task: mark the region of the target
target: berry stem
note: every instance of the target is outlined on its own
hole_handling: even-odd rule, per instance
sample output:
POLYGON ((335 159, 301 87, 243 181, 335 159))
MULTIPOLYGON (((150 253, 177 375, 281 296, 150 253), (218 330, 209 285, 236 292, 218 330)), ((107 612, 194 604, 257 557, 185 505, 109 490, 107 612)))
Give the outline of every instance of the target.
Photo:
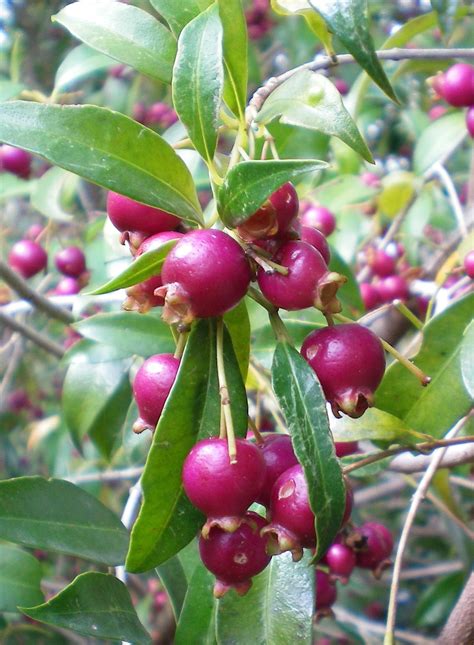
POLYGON ((413 324, 416 329, 421 330, 423 329, 423 323, 401 300, 396 300, 392 303, 398 311, 413 324))
MULTIPOLYGON (((219 386, 219 390, 221 401, 221 408, 225 423, 225 430, 227 438, 230 463, 232 464, 237 462, 236 453, 236 445, 232 414, 230 406, 230 400, 225 371, 224 356, 224 324, 222 318, 217 319, 217 365, 219 386)), ((221 423, 221 437, 223 431, 221 423)))
POLYGON ((293 342, 284 323, 280 317, 277 308, 266 300, 264 296, 259 291, 253 287, 249 287, 248 294, 251 298, 267 310, 272 328, 276 337, 279 341, 286 342, 293 346, 293 342))
POLYGON ((183 353, 185 348, 188 334, 188 332, 181 332, 178 337, 174 354, 174 358, 179 359, 181 359, 183 353))
POLYGON ((255 436, 256 443, 260 445, 264 445, 264 440, 262 435, 257 427, 256 423, 249 417, 248 418, 248 423, 251 429, 255 436))
POLYGON ((264 256, 264 254, 249 245, 245 248, 247 254, 260 266, 263 268, 266 273, 272 273, 276 272, 286 276, 289 272, 288 268, 276 263, 264 256))

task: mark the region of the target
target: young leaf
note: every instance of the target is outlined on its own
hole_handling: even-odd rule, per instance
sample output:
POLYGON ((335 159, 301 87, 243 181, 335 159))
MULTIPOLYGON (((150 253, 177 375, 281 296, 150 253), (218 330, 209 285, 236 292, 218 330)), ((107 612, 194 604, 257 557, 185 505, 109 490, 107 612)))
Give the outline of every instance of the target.
POLYGON ((247 99, 248 57, 247 27, 241 0, 218 0, 219 12, 224 31, 223 38, 224 69, 225 73, 224 91, 223 95, 226 103, 233 112, 243 122, 247 99))
POLYGON ((292 562, 291 553, 285 553, 280 556, 274 557, 264 571, 254 578, 252 587, 243 598, 234 593, 228 593, 218 603, 216 622, 217 639, 219 643, 231 643, 234 635, 238 633, 240 642, 255 645, 267 645, 273 643, 289 643, 294 641, 297 634, 297 643, 310 645, 313 641, 312 622, 315 601, 314 588, 315 573, 314 568, 310 566, 310 556, 309 552, 299 563, 292 562))
POLYGON ((149 0, 155 9, 166 21, 177 38, 184 27, 194 18, 212 4, 213 0, 187 0, 183 1, 169 0, 149 0))
POLYGON ((77 576, 73 582, 44 604, 31 607, 20 607, 23 613, 33 619, 95 638, 125 641, 138 645, 151 644, 151 638, 139 621, 126 586, 114 576, 96 572, 88 572, 77 576))
POLYGON ((77 181, 78 177, 69 172, 57 167, 52 167, 45 172, 40 179, 37 180, 31 194, 31 205, 44 216, 50 219, 58 221, 71 221, 74 217, 64 210, 61 203, 61 198, 62 192, 66 183, 72 180, 77 181))
POLYGON ((262 205, 269 195, 285 183, 295 179, 306 173, 324 169, 329 165, 324 162, 316 160, 303 160, 296 159, 292 160, 244 161, 233 167, 228 174, 219 192, 218 199, 219 214, 226 225, 232 228, 241 224, 262 205))
POLYGON ((44 599, 40 586, 42 574, 42 566, 34 556, 27 552, 12 546, 0 543, 0 612, 17 612, 18 605, 32 605, 42 603, 44 599))
POLYGON ((178 240, 170 240, 159 247, 146 252, 136 258, 123 272, 89 294, 92 295, 98 295, 107 293, 135 285, 152 276, 160 273, 164 262, 169 252, 176 244, 178 240))
POLYGON ((199 562, 190 581, 177 627, 174 641, 174 645, 189 645, 189 643, 198 643, 204 645, 215 645, 216 641, 216 624, 217 600, 213 597, 214 576, 199 562))
POLYGON ((276 347, 272 369, 272 377, 273 387, 287 422, 296 455, 303 468, 308 486, 310 505, 315 515, 315 523, 317 539, 317 548, 314 558, 319 560, 331 543, 340 528, 345 506, 345 486, 340 466, 335 454, 326 408, 326 401, 314 372, 297 351, 286 343, 279 342, 276 347))
POLYGON ((174 556, 156 568, 156 572, 161 582, 167 593, 172 607, 175 620, 178 621, 184 601, 188 585, 184 569, 178 556, 174 556))
POLYGON ((448 308, 431 320, 424 329, 424 336, 421 348, 413 362, 433 379, 427 387, 422 387, 414 376, 396 361, 389 367, 375 397, 375 406, 392 414, 403 420, 406 426, 416 431, 429 434, 437 438, 442 436, 463 416, 469 411, 472 401, 462 379, 461 355, 463 344, 463 334, 472 317, 474 302, 474 294, 470 294, 454 303, 448 308))
POLYGON ((460 110, 456 110, 441 117, 428 125, 416 143, 413 156, 413 165, 415 172, 419 175, 426 173, 435 163, 449 157, 452 151, 456 149, 467 135, 464 113, 460 110))
POLYGON ((173 63, 176 52, 176 40, 167 28, 148 13, 136 7, 111 0, 88 0, 90 1, 73 2, 62 9, 52 20, 61 24, 76 37, 91 47, 153 78, 169 83, 171 80, 173 63))
POLYGON ((370 408, 365 412, 363 416, 357 419, 353 419, 345 416, 339 419, 331 420, 331 430, 335 441, 351 441, 374 440, 386 441, 392 443, 411 444, 417 441, 426 440, 426 437, 414 431, 407 427, 404 421, 393 415, 376 408, 370 408))
POLYGON ((111 58, 82 43, 70 51, 59 66, 56 72, 54 90, 59 93, 70 91, 77 86, 81 82, 89 78, 94 77, 99 73, 117 64, 116 61, 111 58))
POLYGON ((202 221, 201 209, 197 197, 192 176, 184 163, 169 144, 156 133, 121 114, 108 109, 94 106, 67 106, 51 105, 22 101, 12 101, 0 104, 0 141, 23 148, 45 158, 52 163, 81 176, 97 184, 195 223, 202 221))
POLYGON ((325 134, 338 137, 362 156, 366 160, 373 163, 373 158, 354 121, 344 106, 340 94, 330 80, 324 76, 308 70, 304 69, 293 75, 272 92, 255 119, 256 123, 265 124, 279 116, 281 123, 317 130, 325 134))
POLYGON ((338 296, 343 305, 347 306, 350 310, 363 311, 364 308, 360 293, 359 285, 350 266, 346 263, 338 252, 336 248, 331 247, 331 256, 329 264, 330 270, 341 274, 347 278, 347 282, 343 286, 339 292, 338 296))
MULTIPOLYGON (((201 513, 190 504, 183 491, 181 473, 184 460, 192 447, 197 440, 218 434, 220 419, 220 401, 217 374, 215 320, 200 320, 193 329, 188 340, 176 381, 168 398, 154 434, 153 441, 142 478, 143 502, 139 516, 133 528, 131 542, 126 565, 129 571, 142 572, 160 564, 180 551, 195 535, 203 520, 201 513)), ((224 359, 236 434, 244 437, 247 427, 247 404, 245 390, 229 334, 224 335, 224 359)))
POLYGON ((111 511, 95 498, 78 487, 66 481, 53 479, 47 480, 40 477, 22 477, 0 481, 0 535, 1 539, 35 548, 49 550, 82 558, 111 566, 123 563, 128 543, 128 534, 122 523, 111 511))
POLYGON ((369 30, 369 22, 367 0, 308 0, 312 8, 323 17, 329 29, 341 42, 354 57, 361 66, 374 81, 392 100, 398 101, 383 68, 376 55, 373 40, 369 30))
POLYGON ((222 47, 223 32, 217 4, 213 4, 207 10, 200 14, 185 26, 179 37, 177 54, 173 72, 173 102, 177 113, 185 127, 196 149, 207 163, 212 163, 217 142, 218 118, 222 98, 223 78, 222 47))

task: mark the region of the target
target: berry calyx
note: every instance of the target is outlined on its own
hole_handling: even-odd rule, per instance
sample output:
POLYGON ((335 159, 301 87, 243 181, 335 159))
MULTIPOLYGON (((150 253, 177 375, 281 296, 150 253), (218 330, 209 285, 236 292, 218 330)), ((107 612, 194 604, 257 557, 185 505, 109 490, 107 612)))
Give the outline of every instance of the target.
POLYGON ((356 564, 356 556, 353 550, 349 547, 340 543, 335 543, 330 546, 323 559, 323 563, 329 567, 331 577, 340 580, 343 584, 347 584, 350 576, 356 564))
POLYGON ((330 607, 336 602, 337 596, 337 590, 336 586, 327 573, 319 569, 316 569, 316 609, 319 616, 331 614, 330 607))
POLYGON ((42 271, 47 267, 47 253, 41 245, 31 240, 25 239, 17 242, 13 245, 9 253, 8 258, 9 265, 20 274, 23 278, 30 278, 42 271))
POLYGON ((380 339, 367 328, 354 323, 332 326, 316 330, 309 335, 303 343, 301 350, 303 356, 315 372, 320 382, 327 400, 331 405, 333 413, 338 419, 344 413, 353 418, 359 418, 373 403, 373 396, 384 375, 385 365, 384 351, 380 339))
POLYGON ((0 149, 0 168, 25 179, 29 177, 31 170, 31 166, 32 158, 30 153, 22 149, 4 144, 0 149))
POLYGON ((269 564, 271 557, 266 553, 267 538, 259 534, 266 525, 266 520, 254 512, 248 512, 244 516, 240 525, 234 532, 227 532, 216 526, 212 527, 207 537, 199 536, 199 550, 201 559, 206 568, 216 576, 216 583, 214 587, 214 596, 218 598, 223 596, 231 587, 240 595, 244 595, 250 588, 252 583, 251 578, 261 572, 269 564))
POLYGON ((294 452, 290 436, 276 433, 273 433, 264 435, 264 444, 259 446, 266 466, 264 483, 256 501, 265 506, 269 506, 273 486, 280 475, 298 462, 294 452))
POLYGON ((58 270, 59 271, 66 276, 77 278, 81 276, 86 270, 86 262, 84 253, 78 246, 72 246, 63 249, 56 254, 55 259, 55 264, 58 270))
POLYGON ((154 430, 176 377, 180 361, 171 354, 158 354, 152 356, 145 361, 138 370, 133 383, 133 393, 138 407, 139 417, 133 426, 133 431, 138 434, 146 429, 154 430))
POLYGON ((342 308, 336 296, 338 289, 346 281, 345 277, 334 272, 330 272, 321 254, 306 242, 298 241, 289 241, 282 246, 275 256, 275 261, 280 265, 288 269, 288 275, 283 275, 276 272, 268 273, 260 266, 257 276, 260 288, 265 297, 277 307, 292 311, 314 306, 329 313, 338 313, 342 308))
MULTIPOLYGON (((160 209, 140 203, 125 196, 111 191, 108 192, 107 199, 107 212, 110 219, 115 228, 121 232, 126 234, 130 232, 138 232, 150 235, 161 232, 176 229, 181 220, 175 216, 160 209)), ((125 236, 124 241, 128 238, 125 236)))
POLYGON ((466 274, 466 275, 472 279, 474 279, 474 250, 466 254, 465 258, 464 256, 463 267, 466 274))
POLYGON ((234 530, 241 523, 241 517, 252 503, 257 499, 265 479, 265 461, 257 445, 243 439, 236 439, 236 463, 230 463, 227 440, 220 438, 209 438, 200 441, 194 446, 186 458, 183 467, 183 484, 185 492, 192 503, 207 516, 208 520, 203 529, 203 536, 207 535, 212 527, 217 525, 227 530, 234 530))
POLYGON ((323 206, 314 205, 310 205, 300 216, 301 225, 313 227, 319 230, 327 237, 333 233, 336 227, 336 219, 333 213, 323 206))
POLYGON ((289 181, 270 195, 263 205, 241 225, 237 229, 240 236, 245 240, 250 241, 267 237, 273 237, 280 236, 289 230, 298 213, 299 203, 298 197, 294 187, 289 181))
POLYGON ((456 63, 447 70, 443 75, 442 90, 442 96, 449 104, 455 107, 468 107, 474 105, 474 67, 465 63, 456 63))
POLYGON ((382 572, 390 563, 388 559, 393 549, 393 538, 391 532, 382 524, 374 522, 367 522, 355 530, 357 534, 361 539, 359 543, 356 542, 356 562, 358 567, 373 570, 375 576, 379 577, 382 572))
POLYGON ((244 251, 236 241, 224 232, 212 229, 192 231, 183 236, 167 256, 162 269, 163 286, 156 291, 155 295, 165 296, 163 319, 170 324, 177 323, 189 324, 193 319, 218 316, 233 308, 246 294, 251 278, 250 266, 244 251))

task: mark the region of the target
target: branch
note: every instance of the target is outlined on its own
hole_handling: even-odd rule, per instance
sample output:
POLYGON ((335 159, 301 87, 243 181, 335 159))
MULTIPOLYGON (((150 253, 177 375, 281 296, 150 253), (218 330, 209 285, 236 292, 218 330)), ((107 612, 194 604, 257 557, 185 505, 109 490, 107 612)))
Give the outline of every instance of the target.
MULTIPOLYGON (((96 296, 88 296, 83 294, 79 294, 62 296, 52 296, 46 299, 51 304, 63 310, 64 306, 73 308, 77 306, 83 307, 89 304, 105 304, 121 302, 125 299, 125 290, 122 289, 117 291, 96 296)), ((18 300, 2 306, 1 305, 0 310, 11 316, 30 312, 35 307, 27 300, 18 300)))
MULTIPOLYGON (((260 88, 255 92, 247 108, 246 113, 247 124, 250 125, 261 109, 264 103, 273 91, 285 81, 299 71, 306 69, 312 71, 324 70, 342 64, 351 64, 357 62, 351 54, 343 54, 332 58, 327 56, 321 59, 315 60, 296 67, 276 77, 272 77, 260 88)), ((412 49, 395 48, 386 50, 380 50, 375 53, 380 60, 390 60, 397 61, 411 59, 423 59, 438 60, 456 58, 474 58, 474 49, 455 48, 449 49, 412 49)))
POLYGON ((69 477, 65 477, 64 479, 72 483, 79 484, 95 482, 102 482, 113 483, 137 478, 143 473, 144 467, 132 467, 127 469, 117 470, 110 470, 102 472, 96 472, 73 475, 69 477))
MULTIPOLYGON (((141 479, 139 479, 130 489, 128 498, 121 517, 122 524, 128 529, 130 529, 134 522, 137 516, 142 496, 141 479)), ((115 567, 115 576, 125 584, 126 584, 127 574, 123 565, 115 567)))
POLYGON ((74 316, 68 311, 55 305, 47 298, 39 294, 27 284, 27 282, 11 269, 5 261, 0 260, 0 277, 15 291, 26 300, 32 303, 33 306, 50 316, 67 324, 74 322, 74 316))
POLYGON ((33 328, 18 320, 10 317, 5 314, 0 309, 0 321, 6 326, 17 332, 44 350, 52 354, 58 358, 62 358, 64 354, 64 348, 60 345, 46 336, 37 331, 33 328))
POLYGON ((439 645, 469 645, 474 642, 474 613, 473 609, 474 589, 474 573, 472 573, 446 624, 440 636, 436 642, 439 645))
MULTIPOLYGON (((431 457, 424 455, 401 455, 393 460, 388 469, 406 474, 420 472, 425 470, 431 461, 431 457)), ((444 454, 439 467, 442 468, 449 468, 460 465, 473 462, 474 460, 474 444, 454 445, 444 454)))

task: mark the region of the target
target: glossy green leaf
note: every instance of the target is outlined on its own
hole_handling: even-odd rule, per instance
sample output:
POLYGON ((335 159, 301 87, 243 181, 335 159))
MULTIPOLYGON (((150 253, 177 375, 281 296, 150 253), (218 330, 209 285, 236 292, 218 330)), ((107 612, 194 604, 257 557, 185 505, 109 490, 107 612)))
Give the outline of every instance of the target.
POLYGON ((414 616, 414 623, 419 627, 430 627, 441 625, 446 621, 462 591, 465 580, 465 572, 457 572, 441 577, 428 586, 422 594, 417 599, 414 616))
POLYGON ((176 52, 176 40, 167 28, 148 13, 136 7, 111 0, 88 0, 90 1, 73 2, 62 9, 52 20, 61 24, 76 37, 91 47, 125 64, 129 65, 144 74, 165 82, 171 81, 173 63, 176 52))
POLYGON ((55 77, 55 91, 60 93, 70 91, 81 83, 88 79, 93 78, 99 73, 104 71, 115 65, 116 61, 96 50, 91 48, 82 43, 70 51, 64 59, 58 68, 55 77))
POLYGON ((11 101, 0 104, 0 140, 42 156, 52 163, 81 176, 95 183, 193 222, 201 222, 201 212, 192 177, 184 163, 169 144, 156 133, 120 113, 96 106, 60 106, 21 101, 11 101))
POLYGON ((127 357, 131 355, 127 348, 123 349, 117 345, 107 345, 87 339, 82 339, 72 345, 67 351, 62 360, 63 365, 80 364, 88 364, 105 363, 111 361, 115 361, 127 357))
POLYGON ((176 0, 150 0, 151 4, 156 10, 167 22, 176 37, 178 37, 182 29, 194 18, 212 4, 213 0, 185 0, 177 2, 176 0))
POLYGON ((25 90, 24 85, 9 80, 5 80, 1 79, 0 82, 0 102, 17 97, 21 92, 24 88, 25 90))
POLYGON ((175 620, 178 621, 184 601, 188 586, 185 572, 178 556, 174 556, 155 569, 158 576, 168 595, 172 607, 175 620))
POLYGON ((238 305, 224 315, 224 321, 231 338, 233 347, 240 369, 243 379, 246 380, 249 365, 250 355, 250 336, 251 330, 249 317, 245 300, 242 300, 238 305))
POLYGON ((474 399, 474 358, 473 354, 474 348, 474 322, 471 322, 464 332, 461 348, 461 371, 464 385, 469 395, 474 399))
POLYGON ((77 576, 73 582, 45 603, 34 607, 22 607, 22 612, 35 620, 59 627, 69 629, 82 635, 97 638, 125 641, 138 645, 151 643, 151 638, 140 622, 134 608, 128 591, 125 585, 114 576, 96 572, 88 572, 77 576))
POLYGON ((95 498, 80 488, 66 481, 36 477, 22 477, 0 481, 0 538, 12 542, 35 548, 49 550, 82 558, 111 566, 123 563, 128 543, 128 534, 122 523, 111 511, 95 498))
POLYGON ((134 312, 116 312, 112 313, 103 313, 83 319, 74 325, 75 329, 84 337, 91 340, 113 346, 117 346, 124 356, 130 356, 137 355, 146 357, 160 353, 172 353, 174 349, 174 343, 169 326, 160 319, 152 315, 144 315, 134 312))
POLYGON ((233 112, 243 121, 247 99, 248 59, 247 27, 241 0, 218 0, 219 12, 224 31, 223 38, 223 46, 225 78, 223 96, 226 103, 233 112))
POLYGON ((464 113, 460 110, 456 110, 443 116, 429 124, 416 143, 413 156, 413 166, 416 173, 420 175, 426 173, 436 162, 442 162, 450 156, 451 152, 455 150, 467 135, 464 113))
POLYGON ((223 32, 217 4, 213 4, 207 10, 200 14, 185 26, 179 37, 177 54, 173 71, 173 102, 177 113, 186 129, 195 148, 207 163, 212 163, 217 143, 218 119, 222 96, 223 82, 222 44, 223 32))
MULTIPOLYGON (((127 570, 134 572, 141 572, 161 564, 181 550, 195 535, 203 521, 201 513, 192 506, 184 494, 181 477, 182 465, 189 451, 198 439, 218 434, 220 421, 220 401, 217 376, 215 320, 199 320, 190 334, 175 383, 168 398, 154 434, 152 447, 149 452, 144 473, 142 477, 143 502, 139 516, 133 528, 130 548, 127 558, 127 570)), ((240 436, 245 436, 247 425, 247 403, 245 390, 229 334, 225 333, 224 357, 235 432, 240 436)))
POLYGON ((253 586, 243 598, 234 593, 228 593, 218 603, 216 622, 217 639, 220 645, 230 645, 235 643, 235 635, 239 634, 239 642, 260 645, 295 642, 310 645, 313 641, 313 632, 312 621, 315 600, 314 589, 315 571, 311 566, 309 553, 298 563, 293 562, 289 552, 273 558, 265 570, 253 579, 253 586))
POLYGON ((74 363, 69 366, 64 382, 62 402, 64 417, 75 445, 79 448, 83 438, 86 434, 93 440, 105 458, 110 458, 130 403, 131 393, 128 371, 130 365, 130 361, 109 361, 105 363, 88 364, 74 363))
POLYGON ((341 42, 378 86, 393 100, 398 100, 385 73, 381 64, 376 56, 374 43, 369 28, 369 20, 367 4, 367 0, 308 0, 313 9, 323 17, 329 29, 341 42))
POLYGON ((271 0, 272 9, 277 13, 284 15, 302 15, 310 28, 321 41, 325 48, 328 55, 332 55, 334 52, 332 45, 332 36, 328 29, 324 20, 320 15, 312 10, 308 0, 271 0))
POLYGON ((7 628, 0 632, 0 640, 3 645, 69 645, 69 641, 59 633, 36 626, 18 623, 10 623, 7 628))
POLYGON ((368 161, 373 163, 373 158, 354 121, 345 108, 340 95, 333 83, 323 75, 304 69, 292 75, 272 92, 255 119, 256 123, 265 124, 280 116, 281 123, 317 130, 325 134, 338 137, 368 161))
POLYGON ((175 635, 174 645, 189 645, 189 643, 198 643, 202 645, 216 645, 216 626, 217 600, 213 597, 214 576, 199 562, 190 581, 175 635))
POLYGON ((308 485, 310 504, 315 516, 315 523, 317 538, 317 548, 314 558, 319 560, 333 540, 340 528, 345 506, 345 486, 340 466, 335 454, 326 408, 326 400, 314 372, 295 348, 280 342, 276 347, 272 369, 272 381, 274 390, 286 419, 296 455, 303 468, 308 485))
POLYGON ((331 420, 331 430, 335 441, 351 441, 374 440, 386 441, 392 443, 410 444, 422 440, 427 440, 425 437, 407 427, 403 420, 393 415, 376 408, 371 408, 366 411, 362 417, 355 419, 344 416, 339 419, 335 419, 331 420))
POLYGON ((27 552, 12 546, 0 543, 0 612, 17 612, 18 605, 32 605, 42 603, 44 600, 40 585, 42 574, 42 569, 40 563, 34 556, 27 552))
POLYGON ((459 0, 430 0, 432 8, 436 13, 439 26, 444 35, 449 35, 453 28, 454 20, 459 4, 459 0))
POLYGON ((416 378, 401 365, 396 362, 389 367, 375 397, 375 406, 401 418, 406 425, 416 431, 427 433, 437 438, 442 436, 470 409, 472 402, 463 382, 461 370, 461 354, 463 343, 463 334, 472 317, 474 305, 474 293, 456 302, 429 322, 424 329, 423 343, 413 362, 433 379, 427 387, 422 387, 416 378))
POLYGON ((58 221, 71 221, 74 217, 63 209, 61 202, 61 198, 64 186, 72 181, 77 182, 77 176, 60 168, 52 167, 36 182, 31 194, 31 203, 34 208, 47 218, 58 221))
POLYGON ((307 173, 327 168, 326 162, 315 160, 295 160, 244 161, 233 167, 227 175, 218 195, 218 203, 219 213, 226 226, 234 227, 242 223, 261 206, 271 193, 288 181, 294 180, 307 173))
POLYGON ((417 179, 413 173, 406 171, 395 171, 387 175, 382 181, 382 189, 377 198, 378 207, 385 216, 392 218, 408 205, 410 201, 413 197, 417 186, 417 179))
POLYGON ((98 295, 111 292, 137 284, 150 277, 161 273, 161 269, 166 258, 169 252, 176 244, 178 240, 170 240, 157 248, 146 252, 137 257, 124 271, 100 287, 94 290, 90 295, 98 295))
POLYGON ((344 260, 334 247, 331 247, 331 256, 329 264, 330 270, 339 273, 347 278, 347 282, 340 288, 337 295, 342 304, 348 307, 350 311, 363 311, 364 307, 361 297, 358 283, 351 268, 344 260))

